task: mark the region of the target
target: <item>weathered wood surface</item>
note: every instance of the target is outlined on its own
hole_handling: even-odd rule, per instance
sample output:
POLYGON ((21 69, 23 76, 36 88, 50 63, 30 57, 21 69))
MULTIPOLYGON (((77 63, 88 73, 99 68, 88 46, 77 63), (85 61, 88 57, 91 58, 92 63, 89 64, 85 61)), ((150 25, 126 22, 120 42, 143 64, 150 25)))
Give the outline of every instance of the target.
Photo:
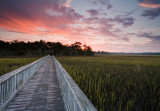
POLYGON ((65 108, 60 88, 56 74, 53 61, 51 57, 40 67, 40 68, 33 76, 31 79, 16 96, 7 106, 4 110, 7 111, 23 111, 21 110, 30 111, 65 111, 65 108))

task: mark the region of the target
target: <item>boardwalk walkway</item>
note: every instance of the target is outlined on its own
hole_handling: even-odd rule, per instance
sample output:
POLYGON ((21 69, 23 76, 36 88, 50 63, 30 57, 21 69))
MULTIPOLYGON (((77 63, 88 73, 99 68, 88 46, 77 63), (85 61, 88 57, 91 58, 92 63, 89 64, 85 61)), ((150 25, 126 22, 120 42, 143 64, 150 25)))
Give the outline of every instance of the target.
POLYGON ((56 75, 53 61, 51 57, 40 67, 40 68, 33 76, 30 80, 23 88, 20 92, 16 94, 16 96, 8 105, 4 110, 7 111, 65 111, 65 108, 59 84, 58 85, 58 80, 56 75))

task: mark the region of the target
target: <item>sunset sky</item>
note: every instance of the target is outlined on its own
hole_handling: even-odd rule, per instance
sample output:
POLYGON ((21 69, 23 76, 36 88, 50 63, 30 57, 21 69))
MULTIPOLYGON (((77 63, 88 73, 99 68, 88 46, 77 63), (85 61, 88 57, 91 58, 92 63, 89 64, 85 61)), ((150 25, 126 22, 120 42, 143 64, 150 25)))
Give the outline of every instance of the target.
POLYGON ((13 40, 26 41, 37 41, 41 40, 56 42, 60 42, 64 44, 70 44, 76 42, 76 41, 91 46, 94 51, 124 52, 160 52, 160 0, 0 0, 0 40, 9 41, 13 40))

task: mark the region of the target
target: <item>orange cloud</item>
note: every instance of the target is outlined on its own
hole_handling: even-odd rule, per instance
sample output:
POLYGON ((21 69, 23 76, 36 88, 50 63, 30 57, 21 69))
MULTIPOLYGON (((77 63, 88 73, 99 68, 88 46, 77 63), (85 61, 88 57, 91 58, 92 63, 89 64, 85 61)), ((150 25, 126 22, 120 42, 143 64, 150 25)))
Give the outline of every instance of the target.
POLYGON ((146 1, 146 2, 139 3, 138 5, 142 7, 149 8, 159 8, 160 6, 160 4, 154 4, 146 1))

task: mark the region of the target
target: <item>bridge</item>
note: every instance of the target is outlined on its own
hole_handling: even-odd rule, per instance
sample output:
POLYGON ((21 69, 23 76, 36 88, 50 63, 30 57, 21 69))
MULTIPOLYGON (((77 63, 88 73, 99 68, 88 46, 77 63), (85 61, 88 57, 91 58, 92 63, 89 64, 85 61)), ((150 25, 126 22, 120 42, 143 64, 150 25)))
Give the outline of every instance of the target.
POLYGON ((96 109, 83 92, 73 80, 70 76, 62 66, 56 59, 54 56, 47 56, 40 59, 29 64, 19 68, 4 75, 0 77, 0 110, 3 111, 97 111, 96 109))

